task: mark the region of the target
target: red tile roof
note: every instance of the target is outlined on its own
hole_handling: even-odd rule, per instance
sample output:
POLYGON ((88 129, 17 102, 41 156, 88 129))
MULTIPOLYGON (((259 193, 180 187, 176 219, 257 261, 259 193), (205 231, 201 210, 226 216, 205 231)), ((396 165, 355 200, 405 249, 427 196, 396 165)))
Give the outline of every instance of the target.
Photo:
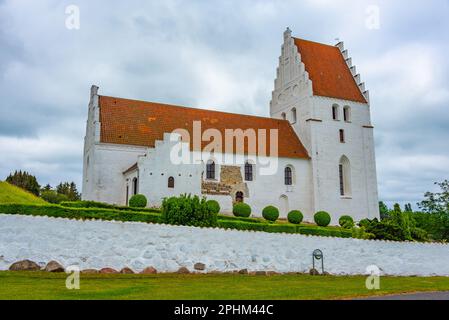
POLYGON ((361 92, 339 48, 334 46, 327 45, 310 41, 294 38, 295 45, 297 46, 303 62, 313 84, 313 89, 314 95, 341 99, 364 103, 368 103, 361 92))
MULTIPOLYGON (((163 134, 172 132, 176 129, 186 129, 193 138, 193 121, 201 121, 202 131, 213 128, 219 130, 224 138, 226 129, 267 129, 267 142, 266 151, 268 155, 270 150, 269 129, 278 129, 279 140, 278 151, 279 157, 296 158, 309 158, 308 153, 301 142, 288 121, 269 118, 190 108, 163 104, 103 96, 100 96, 99 102, 100 106, 101 136, 100 141, 103 143, 120 144, 151 147, 155 147, 155 140, 163 140, 163 134)), ((202 149, 206 146, 211 142, 203 142, 202 149)), ((244 153, 248 153, 248 147, 246 142, 244 153)), ((194 146, 190 145, 192 151, 194 146)), ((225 145, 223 140, 223 149, 225 145)))

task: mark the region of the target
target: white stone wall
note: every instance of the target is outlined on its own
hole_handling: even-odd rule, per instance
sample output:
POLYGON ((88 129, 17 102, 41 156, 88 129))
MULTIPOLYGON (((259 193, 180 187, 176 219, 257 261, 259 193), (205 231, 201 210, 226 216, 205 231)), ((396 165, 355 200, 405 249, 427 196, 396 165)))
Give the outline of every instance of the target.
POLYGON ((7 270, 11 264, 19 260, 28 259, 38 262, 42 266, 50 260, 57 260, 65 266, 79 265, 81 269, 111 267, 117 269, 127 266, 136 271, 140 271, 149 266, 153 266, 160 272, 173 272, 183 265, 193 271, 193 265, 198 262, 206 264, 206 272, 217 271, 232 271, 246 268, 251 271, 308 272, 312 264, 311 253, 316 249, 321 249, 324 253, 325 270, 336 275, 346 275, 365 274, 367 266, 377 265, 386 275, 449 276, 449 257, 447 245, 433 244, 406 243, 313 237, 297 235, 232 231, 134 223, 91 221, 80 221, 39 217, 0 215, 0 270, 7 270))
POLYGON ((126 182, 123 173, 125 171, 137 162, 139 156, 143 156, 148 149, 144 147, 135 147, 131 146, 94 143, 89 153, 89 166, 85 170, 89 173, 83 183, 83 190, 82 199, 102 202, 120 205, 125 205, 126 201, 126 182))

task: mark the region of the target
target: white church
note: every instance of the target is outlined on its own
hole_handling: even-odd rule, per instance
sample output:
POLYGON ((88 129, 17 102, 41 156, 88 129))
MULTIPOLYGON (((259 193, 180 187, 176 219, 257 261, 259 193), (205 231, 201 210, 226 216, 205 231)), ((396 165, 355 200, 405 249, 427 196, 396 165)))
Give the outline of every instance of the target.
POLYGON ((218 200, 223 213, 231 213, 234 202, 244 202, 250 205, 254 216, 260 216, 264 207, 271 205, 278 207, 284 219, 290 210, 300 210, 307 221, 313 221, 314 212, 324 210, 332 215, 332 224, 338 224, 338 217, 349 214, 356 220, 379 217, 374 139, 370 113, 369 94, 342 42, 332 46, 292 37, 291 30, 287 28, 284 34, 284 40, 270 105, 270 118, 228 113, 98 95, 98 86, 92 86, 84 147, 83 183, 82 194, 83 199, 126 206, 133 194, 143 194, 148 198, 148 206, 160 206, 165 197, 190 194, 218 200))

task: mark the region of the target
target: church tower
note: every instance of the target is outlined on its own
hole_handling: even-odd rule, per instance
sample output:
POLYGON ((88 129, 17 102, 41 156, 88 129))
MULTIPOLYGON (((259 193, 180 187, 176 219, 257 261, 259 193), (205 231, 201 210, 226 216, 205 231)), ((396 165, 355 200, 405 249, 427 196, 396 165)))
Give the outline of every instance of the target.
POLYGON ((367 217, 372 218, 379 217, 377 183, 373 130, 370 114, 369 92, 365 90, 365 86, 356 70, 349 55, 342 42, 334 46, 313 42, 292 37, 292 32, 288 27, 285 32, 270 108, 271 117, 289 121, 311 157, 312 177, 311 195, 315 212, 323 210, 331 213, 334 224, 341 215, 350 215, 356 220, 367 217))

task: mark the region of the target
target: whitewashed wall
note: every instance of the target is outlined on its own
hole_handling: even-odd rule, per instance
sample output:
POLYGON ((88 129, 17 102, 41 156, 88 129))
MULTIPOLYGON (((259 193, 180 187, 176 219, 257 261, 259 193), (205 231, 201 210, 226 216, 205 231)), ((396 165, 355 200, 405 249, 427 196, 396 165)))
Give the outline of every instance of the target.
POLYGON ((308 272, 311 267, 311 252, 319 247, 324 253, 326 270, 333 274, 365 274, 367 265, 377 265, 387 275, 449 276, 449 249, 447 245, 367 241, 351 239, 324 238, 295 235, 232 231, 134 223, 91 221, 79 221, 39 217, 0 215, 0 270, 6 270, 16 260, 30 259, 43 265, 50 260, 56 260, 65 265, 79 265, 82 269, 110 267, 118 269, 128 266, 139 272, 147 266, 153 266, 161 272, 173 272, 183 265, 193 271, 193 265, 198 262, 206 263, 206 272, 215 271, 232 271, 246 268, 251 271, 308 272))

